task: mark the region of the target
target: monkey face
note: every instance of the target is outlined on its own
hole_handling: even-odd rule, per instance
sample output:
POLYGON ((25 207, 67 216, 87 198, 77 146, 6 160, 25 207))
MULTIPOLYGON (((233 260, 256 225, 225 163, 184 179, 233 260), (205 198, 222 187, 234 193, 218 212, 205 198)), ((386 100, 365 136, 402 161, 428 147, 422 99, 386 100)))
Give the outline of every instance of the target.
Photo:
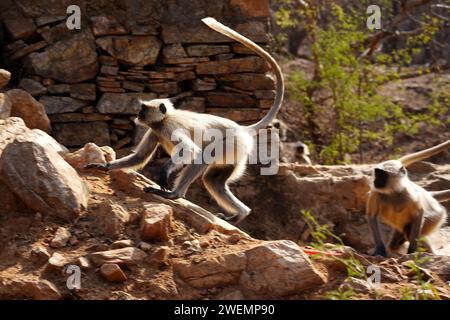
POLYGON ((161 122, 172 109, 173 111, 173 106, 169 99, 155 99, 148 101, 141 101, 141 109, 138 114, 136 122, 139 124, 150 127, 153 124, 161 122))
POLYGON ((381 164, 376 168, 374 170, 374 179, 373 184, 376 189, 385 193, 394 192, 400 188, 402 184, 402 180, 407 176, 407 171, 399 161, 394 160, 392 161, 388 161, 381 164))

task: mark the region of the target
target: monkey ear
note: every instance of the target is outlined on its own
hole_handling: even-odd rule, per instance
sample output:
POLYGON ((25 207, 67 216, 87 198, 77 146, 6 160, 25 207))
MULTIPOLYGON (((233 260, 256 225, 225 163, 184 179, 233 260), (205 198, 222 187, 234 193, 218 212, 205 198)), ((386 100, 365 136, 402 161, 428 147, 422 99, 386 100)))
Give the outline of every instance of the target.
POLYGON ((160 110, 162 114, 165 114, 167 112, 167 108, 166 107, 162 102, 159 107, 160 110))

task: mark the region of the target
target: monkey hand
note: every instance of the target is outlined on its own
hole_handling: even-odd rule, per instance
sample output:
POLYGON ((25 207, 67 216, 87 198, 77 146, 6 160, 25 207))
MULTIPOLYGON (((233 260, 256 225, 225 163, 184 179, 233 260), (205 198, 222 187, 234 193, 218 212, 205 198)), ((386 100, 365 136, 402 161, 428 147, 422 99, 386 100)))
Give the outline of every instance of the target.
POLYGON ((103 171, 109 171, 109 163, 91 163, 84 166, 84 169, 95 169, 103 171))
POLYGON ((144 192, 154 194, 162 197, 168 199, 174 200, 180 198, 180 196, 176 193, 172 191, 166 191, 158 189, 151 187, 146 187, 142 190, 144 190, 144 192))

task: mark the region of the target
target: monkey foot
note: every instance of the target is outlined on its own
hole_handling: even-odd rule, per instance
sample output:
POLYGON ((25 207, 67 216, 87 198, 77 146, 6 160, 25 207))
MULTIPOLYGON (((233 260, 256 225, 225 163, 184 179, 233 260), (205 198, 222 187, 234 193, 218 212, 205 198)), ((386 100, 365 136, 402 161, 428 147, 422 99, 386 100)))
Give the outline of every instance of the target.
POLYGON ((380 256, 387 257, 387 253, 385 248, 383 247, 379 247, 381 248, 376 248, 373 254, 371 255, 374 256, 380 256))
POLYGON ((154 194, 162 197, 168 199, 174 200, 180 198, 180 196, 174 192, 172 191, 166 191, 158 189, 151 187, 145 187, 144 190, 144 192, 154 194))

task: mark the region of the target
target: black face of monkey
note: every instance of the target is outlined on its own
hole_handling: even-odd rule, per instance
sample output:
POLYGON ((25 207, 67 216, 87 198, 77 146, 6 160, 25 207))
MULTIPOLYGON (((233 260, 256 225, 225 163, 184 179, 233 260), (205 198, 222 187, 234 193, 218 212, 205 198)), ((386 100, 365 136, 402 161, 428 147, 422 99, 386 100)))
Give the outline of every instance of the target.
POLYGON ((139 120, 144 121, 146 119, 147 111, 148 113, 148 109, 143 103, 141 106, 141 109, 138 114, 138 118, 139 120))
POLYGON ((375 168, 374 171, 374 186, 377 188, 382 188, 386 187, 387 183, 388 183, 389 175, 387 172, 381 169, 377 168, 375 168))

